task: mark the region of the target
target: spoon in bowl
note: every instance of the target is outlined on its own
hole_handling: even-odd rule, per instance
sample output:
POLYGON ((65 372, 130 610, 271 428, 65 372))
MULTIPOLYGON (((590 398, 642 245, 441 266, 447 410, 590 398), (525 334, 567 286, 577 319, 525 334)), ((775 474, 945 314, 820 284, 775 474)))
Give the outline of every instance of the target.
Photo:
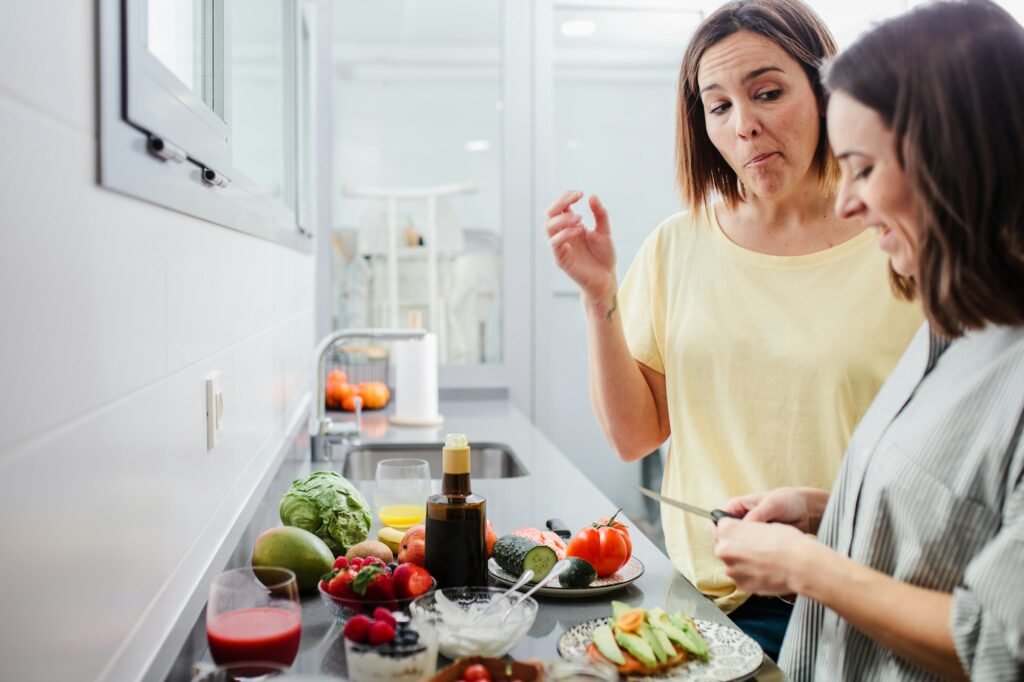
POLYGON ((488 604, 488 606, 475 617, 472 622, 479 620, 490 611, 492 607, 503 600, 511 601, 511 598, 514 592, 519 589, 533 578, 534 574, 533 569, 526 569, 520 576, 516 582, 506 591, 499 594, 488 604))
POLYGON ((528 597, 560 575, 570 568, 571 562, 566 558, 555 563, 546 576, 539 581, 528 591, 519 598, 505 613, 499 623, 502 624, 506 621, 511 613, 528 597))

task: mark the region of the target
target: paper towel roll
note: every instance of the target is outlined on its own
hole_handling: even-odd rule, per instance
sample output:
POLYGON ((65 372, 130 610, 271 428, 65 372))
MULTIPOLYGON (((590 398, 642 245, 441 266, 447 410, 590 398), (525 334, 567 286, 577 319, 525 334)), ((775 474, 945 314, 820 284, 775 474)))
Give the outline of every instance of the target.
POLYGON ((439 423, 438 400, 437 335, 427 333, 420 339, 400 341, 394 344, 393 353, 395 368, 395 410, 392 422, 414 424, 419 423, 426 425, 439 423))

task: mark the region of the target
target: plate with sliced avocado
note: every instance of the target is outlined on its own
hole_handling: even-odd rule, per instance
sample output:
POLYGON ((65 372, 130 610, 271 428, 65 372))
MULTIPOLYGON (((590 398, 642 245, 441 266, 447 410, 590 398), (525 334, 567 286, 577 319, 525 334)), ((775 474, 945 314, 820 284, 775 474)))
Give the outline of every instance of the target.
MULTIPOLYGON (((555 580, 537 591, 535 595, 558 598, 577 598, 601 595, 623 588, 638 579, 644 572, 644 564, 633 555, 616 573, 600 579, 591 565, 579 558, 569 558, 573 565, 555 580)), ((512 585, 526 569, 534 570, 534 583, 545 576, 559 559, 551 547, 518 536, 506 535, 498 539, 494 546, 492 557, 488 563, 489 573, 497 582, 512 585)), ((529 589, 528 583, 523 589, 529 589)))
POLYGON ((660 679, 681 682, 729 682, 746 679, 759 669, 763 661, 763 651, 754 640, 734 627, 689 617, 681 612, 670 614, 659 608, 634 608, 622 602, 612 601, 612 616, 587 620, 568 629, 560 638, 557 645, 558 653, 565 659, 584 657, 603 661, 616 667, 622 677, 628 680, 660 679))

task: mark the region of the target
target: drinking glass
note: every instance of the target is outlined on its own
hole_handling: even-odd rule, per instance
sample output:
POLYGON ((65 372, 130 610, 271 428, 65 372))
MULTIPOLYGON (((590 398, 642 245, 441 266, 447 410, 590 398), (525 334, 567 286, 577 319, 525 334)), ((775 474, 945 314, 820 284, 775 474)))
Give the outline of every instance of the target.
POLYGON ((424 459, 385 459, 378 463, 376 471, 374 501, 378 516, 383 524, 399 530, 405 530, 424 521, 426 500, 431 494, 429 464, 424 459))
POLYGON ((301 637, 301 609, 295 573, 287 569, 275 567, 245 567, 226 571, 214 578, 210 588, 206 622, 208 640, 212 657, 220 665, 237 662, 256 661, 268 661, 290 666, 297 655, 301 637))

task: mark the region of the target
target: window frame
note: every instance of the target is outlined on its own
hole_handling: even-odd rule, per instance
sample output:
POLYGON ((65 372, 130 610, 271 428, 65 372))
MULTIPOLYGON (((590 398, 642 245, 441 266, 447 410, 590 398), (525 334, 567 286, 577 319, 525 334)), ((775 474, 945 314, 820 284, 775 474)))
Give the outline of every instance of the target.
MULTIPOLYGON (((221 120, 163 64, 147 51, 147 0, 100 0, 99 42, 100 90, 99 125, 99 182, 107 188, 306 253, 312 253, 312 226, 300 224, 297 196, 294 210, 281 200, 269 196, 230 164, 231 147, 229 3, 240 0, 210 0, 220 40, 214 40, 214 102, 220 94, 225 119, 221 120)), ((286 94, 290 105, 284 121, 293 125, 284 147, 289 150, 286 190, 295 194, 300 186, 293 142, 301 139, 300 126, 308 125, 308 118, 299 115, 299 88, 295 86, 301 63, 300 2, 284 0, 286 94)))

